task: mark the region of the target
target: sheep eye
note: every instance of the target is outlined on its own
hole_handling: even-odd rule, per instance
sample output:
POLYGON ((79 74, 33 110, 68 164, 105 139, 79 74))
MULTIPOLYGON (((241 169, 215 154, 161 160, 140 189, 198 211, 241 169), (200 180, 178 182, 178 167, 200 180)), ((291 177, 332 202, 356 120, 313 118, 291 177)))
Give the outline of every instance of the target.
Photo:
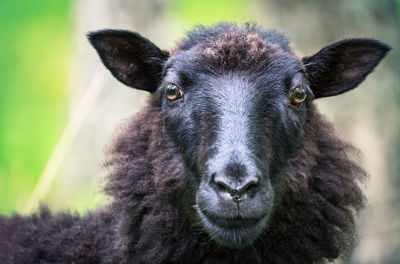
POLYGON ((181 90, 177 85, 173 84, 169 83, 171 84, 167 84, 165 88, 165 94, 168 99, 172 101, 177 100, 181 98, 182 98, 183 94, 181 90))
POLYGON ((307 96, 307 94, 306 90, 302 87, 297 86, 291 93, 290 96, 290 103, 293 105, 298 105, 303 102, 304 102, 307 96))

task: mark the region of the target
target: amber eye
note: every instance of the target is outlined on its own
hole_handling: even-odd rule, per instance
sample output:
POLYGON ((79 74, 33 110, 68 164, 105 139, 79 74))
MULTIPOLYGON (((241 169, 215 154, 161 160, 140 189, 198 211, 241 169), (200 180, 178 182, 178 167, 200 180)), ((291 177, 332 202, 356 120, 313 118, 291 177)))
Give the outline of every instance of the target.
POLYGON ((181 98, 182 98, 183 94, 181 90, 177 85, 170 83, 168 84, 166 84, 165 90, 165 94, 168 99, 172 101, 177 100, 181 98))
POLYGON ((306 90, 302 87, 297 87, 291 92, 290 97, 290 103, 293 105, 298 105, 303 102, 304 102, 307 96, 307 94, 306 90))

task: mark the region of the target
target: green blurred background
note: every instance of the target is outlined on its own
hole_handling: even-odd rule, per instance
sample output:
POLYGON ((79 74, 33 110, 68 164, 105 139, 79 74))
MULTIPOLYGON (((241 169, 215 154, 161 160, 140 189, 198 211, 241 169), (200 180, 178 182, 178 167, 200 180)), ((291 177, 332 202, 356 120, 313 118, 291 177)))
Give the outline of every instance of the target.
POLYGON ((353 257, 352 263, 400 263, 400 117, 400 52, 400 0, 355 0, 351 1, 289 0, 193 0, 114 0, 16 0, 12 1, 0 0, 0 213, 9 215, 15 212, 28 213, 36 209, 39 201, 48 205, 53 211, 68 210, 83 213, 108 201, 100 191, 106 172, 102 167, 104 148, 118 125, 140 108, 148 98, 146 93, 127 88, 116 82, 104 68, 85 38, 86 32, 104 28, 123 28, 138 31, 164 49, 172 48, 175 41, 196 24, 210 24, 223 20, 242 22, 251 21, 286 32, 292 39, 294 47, 307 56, 332 42, 351 37, 372 37, 389 43, 394 49, 369 78, 356 90, 336 98, 323 99, 318 103, 320 108, 336 125, 338 132, 362 150, 364 156, 363 163, 371 177, 366 189, 370 204, 360 217, 360 243, 353 257))
POLYGON ((68 121, 66 96, 67 90, 68 62, 71 49, 71 34, 73 30, 73 19, 70 13, 72 2, 67 0, 58 1, 36 1, 24 0, 12 1, 0 0, 0 83, 1 87, 0 104, 0 211, 7 214, 17 207, 23 206, 39 177, 65 125, 68 121))

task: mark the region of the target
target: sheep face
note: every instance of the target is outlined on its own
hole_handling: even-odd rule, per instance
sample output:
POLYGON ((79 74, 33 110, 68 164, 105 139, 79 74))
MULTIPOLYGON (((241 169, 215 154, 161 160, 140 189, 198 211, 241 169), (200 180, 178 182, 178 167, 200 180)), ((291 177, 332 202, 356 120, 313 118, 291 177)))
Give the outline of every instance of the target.
POLYGON ((188 178, 195 191, 194 211, 206 232, 219 244, 230 247, 242 247, 251 243, 265 231, 281 199, 287 192, 282 173, 288 160, 295 151, 306 133, 307 109, 313 99, 343 93, 357 86, 372 70, 389 50, 388 46, 375 40, 357 39, 346 40, 330 45, 311 57, 300 58, 292 52, 285 37, 273 31, 263 31, 256 27, 239 28, 230 24, 222 24, 213 28, 202 28, 189 34, 170 55, 136 33, 110 30, 91 33, 89 37, 105 65, 117 79, 126 84, 153 93, 153 104, 160 108, 165 118, 165 129, 184 160, 188 178))
MULTIPOLYGON (((195 186, 196 194, 196 210, 205 229, 220 244, 232 247, 244 246, 256 239, 265 228, 281 188, 281 179, 280 172, 287 158, 301 138, 307 108, 304 99, 312 96, 302 69, 301 61, 289 53, 273 57, 275 50, 269 51, 269 58, 255 67, 250 67, 243 71, 221 67, 218 63, 219 58, 210 58, 208 54, 201 54, 198 49, 181 52, 170 58, 165 65, 165 76, 158 92, 162 94, 162 106, 167 131, 183 154, 186 163, 192 173, 192 182, 195 186), (293 96, 300 97, 299 101, 294 101, 293 96)), ((244 59, 250 59, 247 53, 244 59)))

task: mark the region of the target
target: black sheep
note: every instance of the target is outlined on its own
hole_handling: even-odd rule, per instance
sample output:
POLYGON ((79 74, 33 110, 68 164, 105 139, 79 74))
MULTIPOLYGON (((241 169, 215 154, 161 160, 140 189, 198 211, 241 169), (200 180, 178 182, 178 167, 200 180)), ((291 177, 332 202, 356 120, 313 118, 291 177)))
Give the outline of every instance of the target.
POLYGON ((336 136, 330 123, 321 116, 313 103, 313 99, 340 94, 352 89, 364 80, 390 49, 388 45, 372 39, 347 39, 328 46, 312 56, 301 58, 292 50, 286 37, 279 33, 252 25, 237 26, 229 23, 221 23, 211 27, 198 27, 192 31, 170 52, 163 51, 137 33, 117 30, 107 30, 90 33, 89 40, 98 52, 104 64, 118 80, 129 86, 148 91, 152 94, 149 104, 124 126, 112 144, 111 157, 106 164, 112 169, 104 191, 115 198, 109 206, 81 217, 64 214, 51 215, 46 209, 30 217, 14 216, 10 218, 0 217, 0 263, 314 263, 346 257, 351 253, 355 239, 355 216, 366 200, 358 184, 367 177, 365 171, 350 158, 354 148, 336 136))

